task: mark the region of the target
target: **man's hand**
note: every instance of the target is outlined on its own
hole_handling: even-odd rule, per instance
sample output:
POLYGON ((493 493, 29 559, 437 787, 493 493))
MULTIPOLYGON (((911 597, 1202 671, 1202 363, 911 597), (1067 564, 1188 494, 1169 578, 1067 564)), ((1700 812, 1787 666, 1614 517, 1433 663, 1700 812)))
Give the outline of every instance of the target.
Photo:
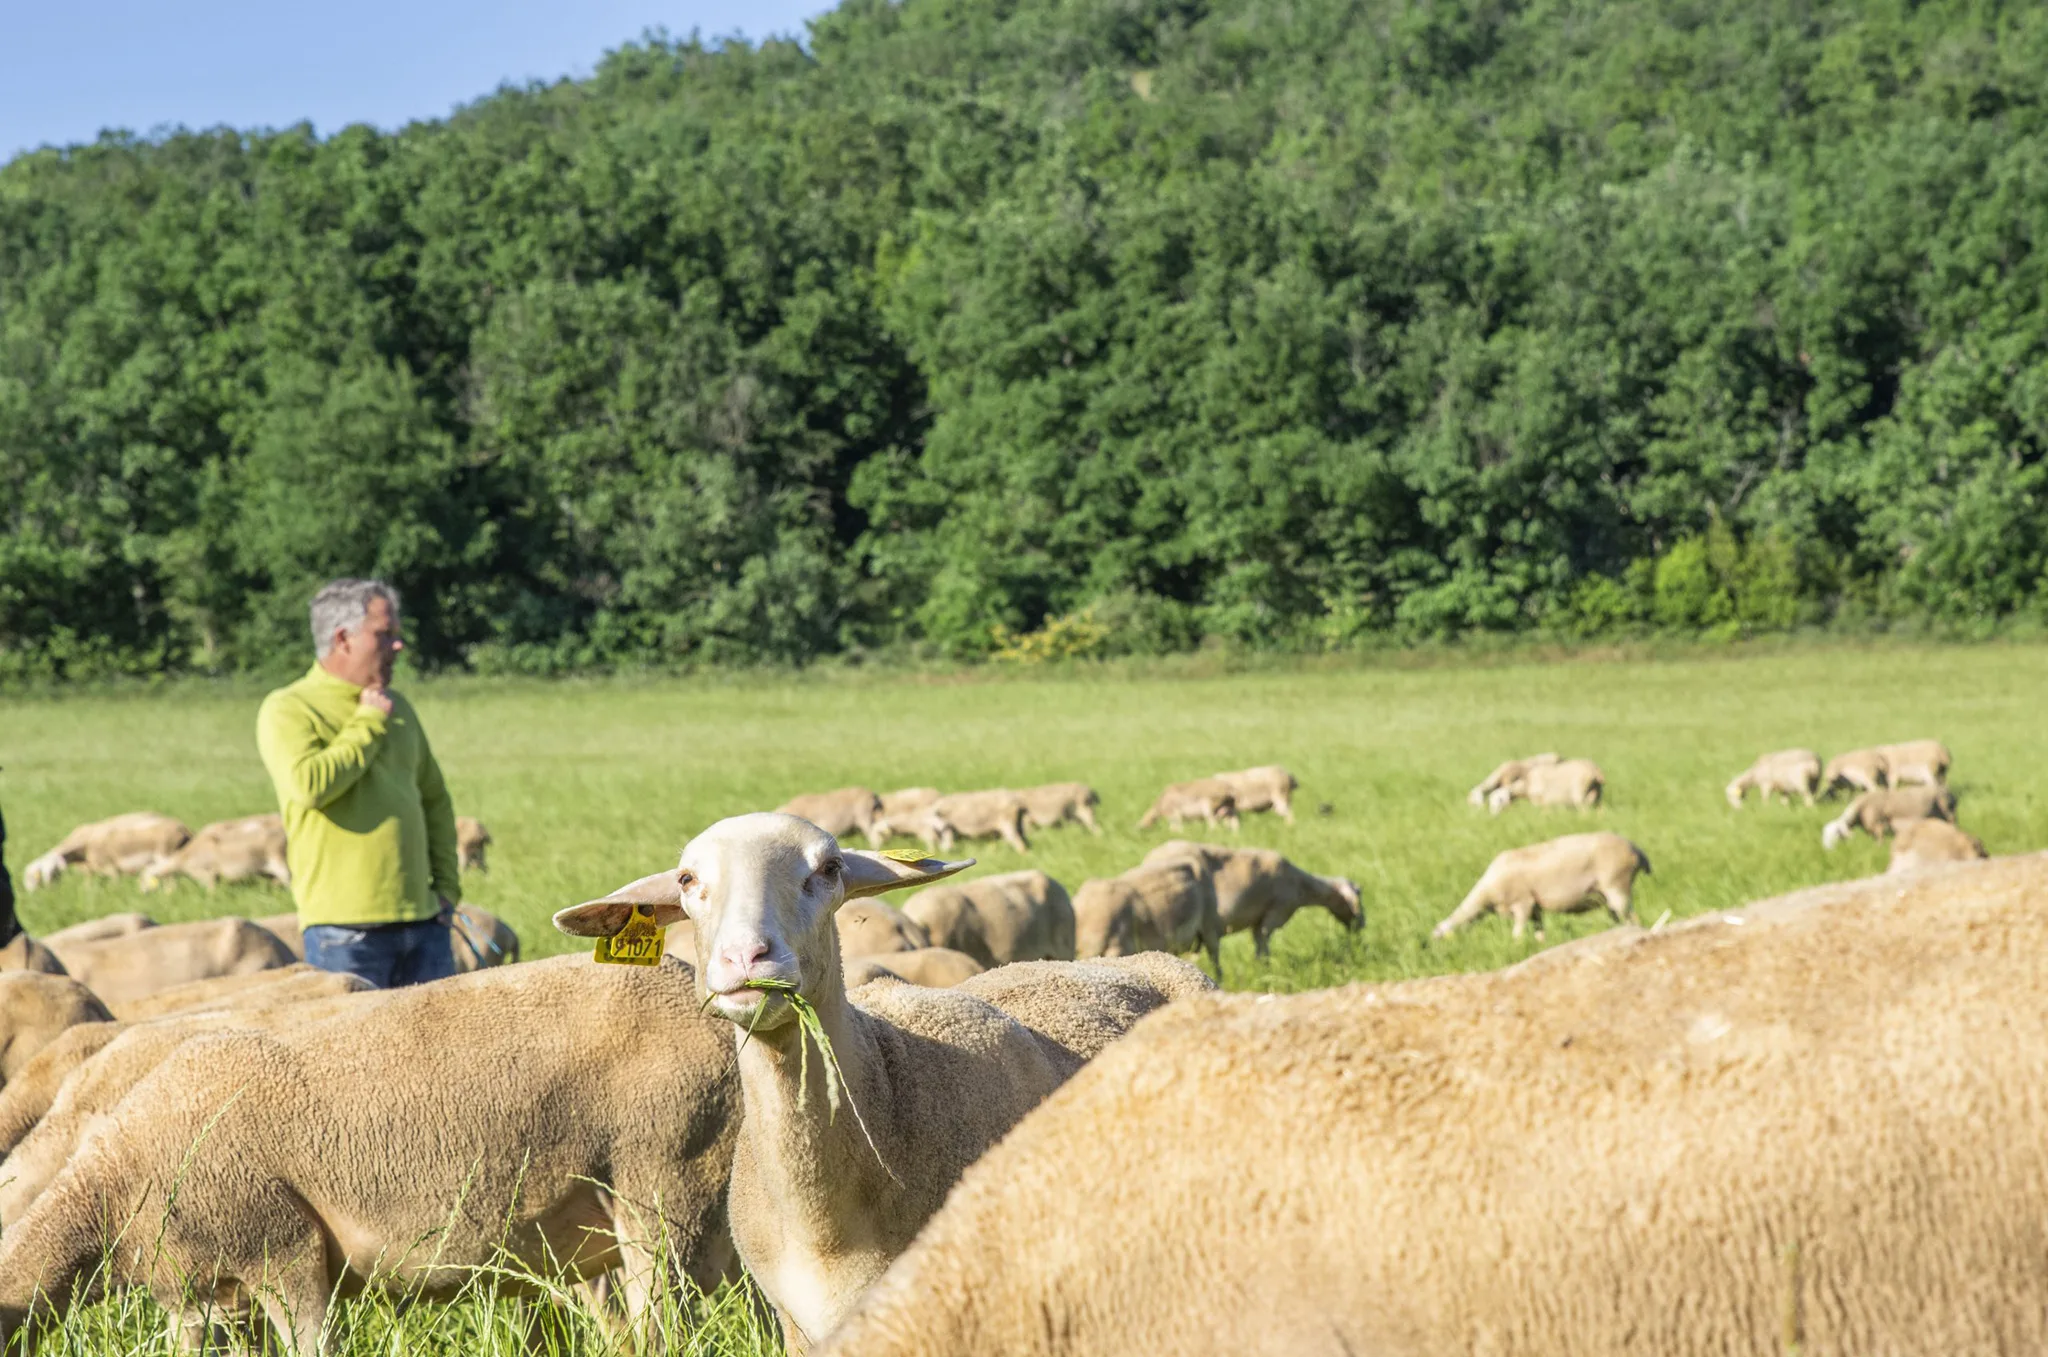
POLYGON ((438 907, 438 919, 445 926, 452 926, 455 920, 456 906, 446 895, 436 892, 435 897, 438 907))
POLYGON ((385 715, 390 715, 393 709, 393 703, 387 691, 381 686, 366 686, 360 692, 359 707, 375 710, 385 715))

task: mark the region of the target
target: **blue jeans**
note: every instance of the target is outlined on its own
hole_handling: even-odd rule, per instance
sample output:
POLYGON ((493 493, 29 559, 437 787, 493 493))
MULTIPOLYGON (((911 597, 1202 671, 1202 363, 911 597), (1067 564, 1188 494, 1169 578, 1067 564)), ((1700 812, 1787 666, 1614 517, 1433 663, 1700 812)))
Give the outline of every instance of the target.
POLYGON ((425 983, 455 974, 448 926, 436 918, 417 922, 355 926, 317 924, 303 929, 306 962, 322 970, 354 973, 381 990, 425 983))

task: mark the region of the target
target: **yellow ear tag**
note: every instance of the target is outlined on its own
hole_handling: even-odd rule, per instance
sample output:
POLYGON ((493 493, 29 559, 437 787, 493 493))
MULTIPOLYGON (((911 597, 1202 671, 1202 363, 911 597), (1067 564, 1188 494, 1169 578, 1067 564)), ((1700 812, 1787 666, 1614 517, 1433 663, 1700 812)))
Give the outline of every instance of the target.
POLYGON ((933 855, 921 849, 891 849, 880 851, 877 855, 885 859, 908 864, 914 864, 931 859, 933 855))
POLYGON ((656 922, 644 906, 636 905, 626 923, 617 934, 597 940, 592 957, 597 963, 648 966, 658 965, 662 959, 667 928, 656 922))

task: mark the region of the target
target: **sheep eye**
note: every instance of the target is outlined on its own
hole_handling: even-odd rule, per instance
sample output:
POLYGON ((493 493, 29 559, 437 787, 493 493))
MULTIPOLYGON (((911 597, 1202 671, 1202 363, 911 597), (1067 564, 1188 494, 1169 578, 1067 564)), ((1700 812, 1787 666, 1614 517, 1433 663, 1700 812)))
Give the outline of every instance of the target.
POLYGON ((697 879, 693 872, 681 871, 677 878, 678 891, 687 892, 697 886, 697 879))
POLYGON ((818 867, 816 873, 820 878, 829 882, 837 878, 843 870, 843 862, 839 859, 829 859, 818 867))

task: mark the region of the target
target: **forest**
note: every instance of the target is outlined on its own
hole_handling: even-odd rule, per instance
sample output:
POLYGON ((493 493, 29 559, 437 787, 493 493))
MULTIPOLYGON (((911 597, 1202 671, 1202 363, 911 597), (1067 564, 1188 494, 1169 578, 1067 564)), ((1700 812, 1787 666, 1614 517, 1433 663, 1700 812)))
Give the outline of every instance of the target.
POLYGON ((1569 638, 1928 625, 1986 630, 2048 618, 2048 5, 1959 0, 847 0, 797 41, 711 43, 652 33, 610 52, 589 78, 487 92, 446 119, 402 127, 115 134, 0 165, 0 680, 277 669, 306 662, 305 600, 326 577, 376 573, 403 590, 413 655, 427 667, 546 675, 625 666, 796 665, 834 656, 1045 657, 1161 653, 1218 643, 1258 650, 1346 650, 1496 633, 1569 638))

